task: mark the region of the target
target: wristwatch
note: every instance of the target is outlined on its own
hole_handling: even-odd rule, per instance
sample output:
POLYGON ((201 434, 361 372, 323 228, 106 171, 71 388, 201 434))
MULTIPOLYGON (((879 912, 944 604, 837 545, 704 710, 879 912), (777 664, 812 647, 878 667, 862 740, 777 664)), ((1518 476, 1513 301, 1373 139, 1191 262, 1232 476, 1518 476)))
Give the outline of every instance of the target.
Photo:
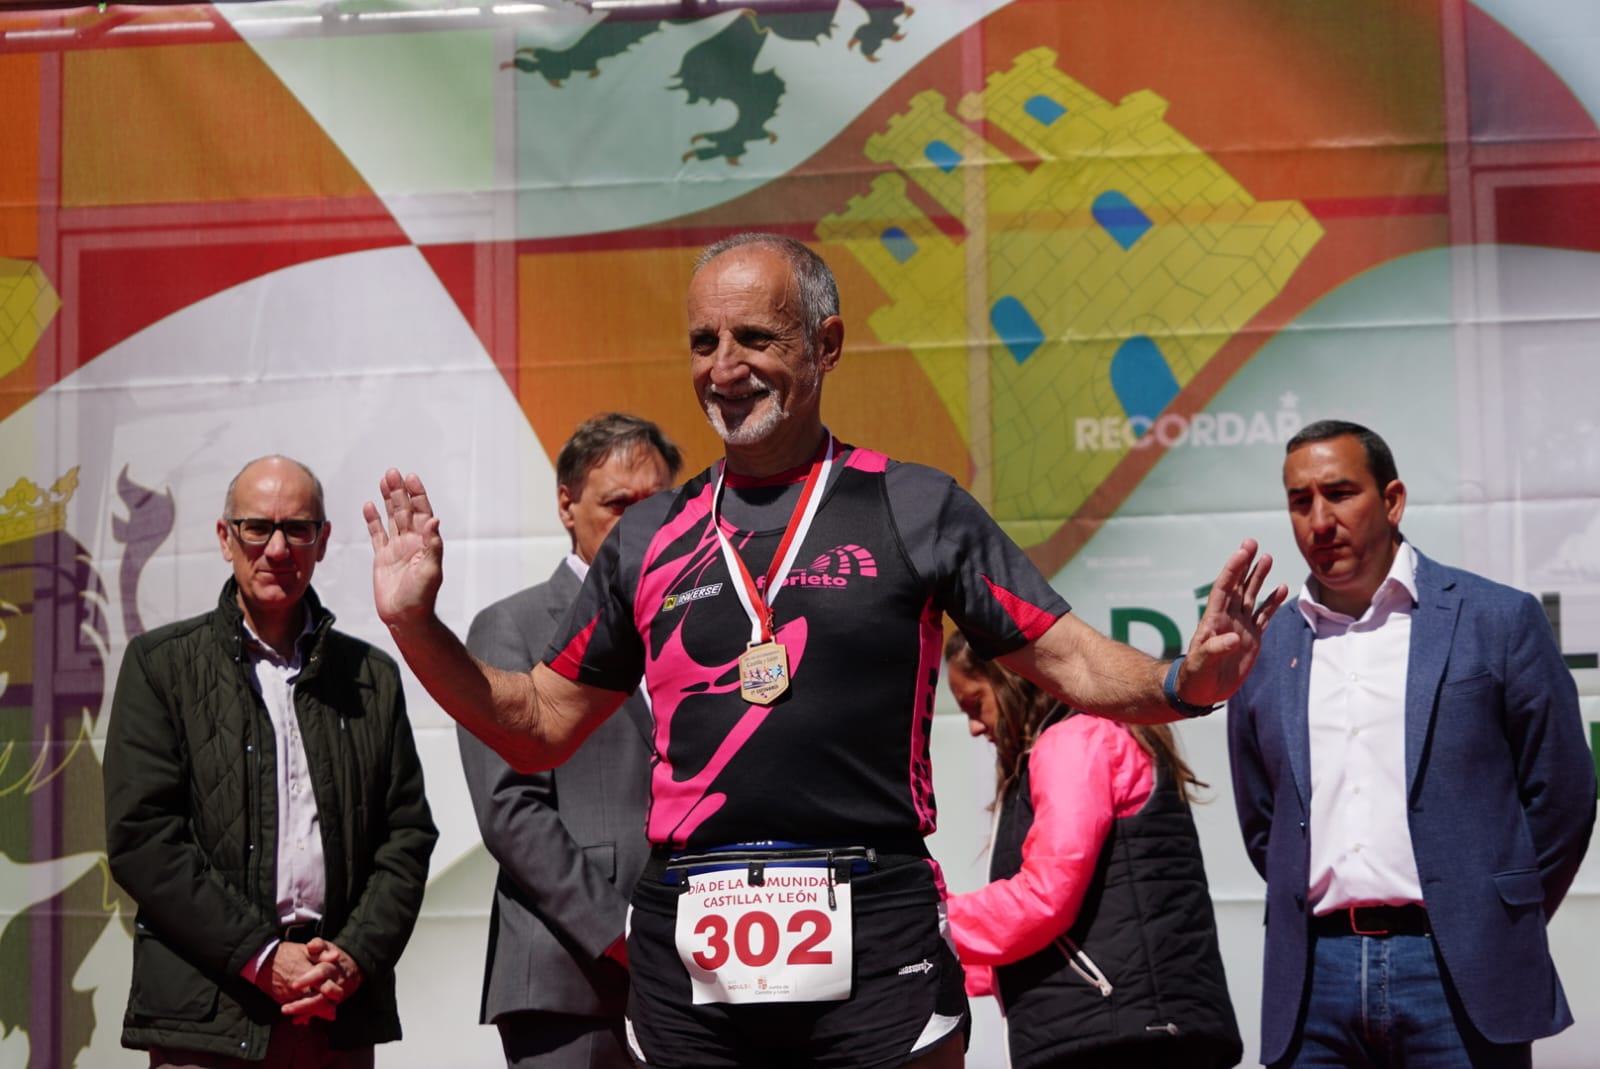
POLYGON ((1192 718, 1206 715, 1217 709, 1220 705, 1196 705, 1182 699, 1177 692, 1177 679, 1183 660, 1179 659, 1172 662, 1165 676, 1163 684, 1163 693, 1170 707, 1185 717, 1192 718))

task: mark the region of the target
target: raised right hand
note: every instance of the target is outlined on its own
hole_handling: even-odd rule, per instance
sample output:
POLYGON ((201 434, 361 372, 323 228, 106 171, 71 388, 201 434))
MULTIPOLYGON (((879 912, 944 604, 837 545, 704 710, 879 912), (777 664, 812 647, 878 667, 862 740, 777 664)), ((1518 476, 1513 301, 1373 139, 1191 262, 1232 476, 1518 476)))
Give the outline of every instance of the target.
POLYGON ((392 535, 375 505, 370 500, 362 506, 373 548, 373 589, 378 618, 392 628, 415 624, 432 618, 443 575, 443 540, 439 533, 440 521, 433 513, 425 488, 415 473, 403 477, 397 469, 390 468, 380 480, 379 491, 392 529, 392 535))

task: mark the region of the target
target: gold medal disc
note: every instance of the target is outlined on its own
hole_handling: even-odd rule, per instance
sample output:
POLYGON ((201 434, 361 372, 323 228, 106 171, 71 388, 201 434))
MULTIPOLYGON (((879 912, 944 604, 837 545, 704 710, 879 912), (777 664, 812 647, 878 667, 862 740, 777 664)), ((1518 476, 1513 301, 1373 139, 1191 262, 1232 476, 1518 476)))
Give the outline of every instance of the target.
POLYGON ((786 649, 783 645, 773 641, 751 644, 738 659, 742 697, 747 701, 768 706, 786 691, 790 683, 786 649))

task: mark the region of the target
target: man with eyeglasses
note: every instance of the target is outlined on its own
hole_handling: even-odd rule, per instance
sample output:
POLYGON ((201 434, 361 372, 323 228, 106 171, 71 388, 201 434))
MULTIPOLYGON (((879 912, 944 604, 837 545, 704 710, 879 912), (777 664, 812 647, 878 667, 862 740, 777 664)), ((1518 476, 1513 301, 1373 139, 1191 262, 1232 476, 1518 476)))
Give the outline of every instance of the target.
POLYGON ((414 927, 436 838, 396 666, 391 657, 338 631, 309 584, 330 537, 321 484, 306 466, 283 456, 253 460, 230 482, 216 531, 222 555, 234 569, 214 611, 140 635, 129 644, 118 678, 104 760, 107 845, 112 874, 138 904, 132 984, 122 1035, 123 1046, 148 1050, 151 1066, 371 1068, 375 1044, 400 1038, 393 968, 414 927))

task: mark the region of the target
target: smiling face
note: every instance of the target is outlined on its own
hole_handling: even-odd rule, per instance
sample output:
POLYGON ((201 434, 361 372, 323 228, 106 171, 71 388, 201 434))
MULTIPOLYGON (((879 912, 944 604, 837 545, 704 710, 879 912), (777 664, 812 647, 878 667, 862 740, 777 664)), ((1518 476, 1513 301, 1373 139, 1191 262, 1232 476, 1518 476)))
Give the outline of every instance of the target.
POLYGON ((275 521, 324 519, 312 477, 293 461, 275 457, 253 463, 237 476, 229 504, 229 514, 218 521, 217 532, 223 558, 231 563, 239 588, 239 603, 258 632, 267 620, 298 611, 298 606, 310 584, 315 567, 326 552, 331 525, 324 522, 312 545, 289 546, 282 530, 276 530, 265 545, 249 545, 241 542, 227 520, 249 518, 275 521))
POLYGON ((1399 527, 1406 499, 1405 486, 1397 479, 1379 488, 1359 439, 1346 435, 1303 445, 1286 456, 1283 477, 1295 540, 1317 583, 1323 605, 1355 618, 1363 614, 1387 575, 1400 544, 1399 527))
POLYGON ((991 682, 965 669, 957 657, 947 661, 947 677, 949 688, 958 705, 968 718, 970 734, 974 737, 982 737, 994 744, 999 720, 999 708, 994 686, 991 682))
POLYGON ((559 516, 572 538, 574 552, 587 564, 591 563, 604 539, 628 507, 671 485, 671 475, 667 463, 655 449, 645 445, 635 445, 630 448, 615 450, 584 474, 577 487, 558 486, 559 516))
POLYGON ((725 442, 731 469, 752 475, 771 474, 807 460, 821 437, 820 401, 823 376, 837 364, 844 331, 837 315, 824 320, 815 339, 807 339, 798 291, 786 258, 772 247, 749 245, 731 249, 704 266, 690 283, 687 306, 693 382, 696 394, 712 425, 725 442))

